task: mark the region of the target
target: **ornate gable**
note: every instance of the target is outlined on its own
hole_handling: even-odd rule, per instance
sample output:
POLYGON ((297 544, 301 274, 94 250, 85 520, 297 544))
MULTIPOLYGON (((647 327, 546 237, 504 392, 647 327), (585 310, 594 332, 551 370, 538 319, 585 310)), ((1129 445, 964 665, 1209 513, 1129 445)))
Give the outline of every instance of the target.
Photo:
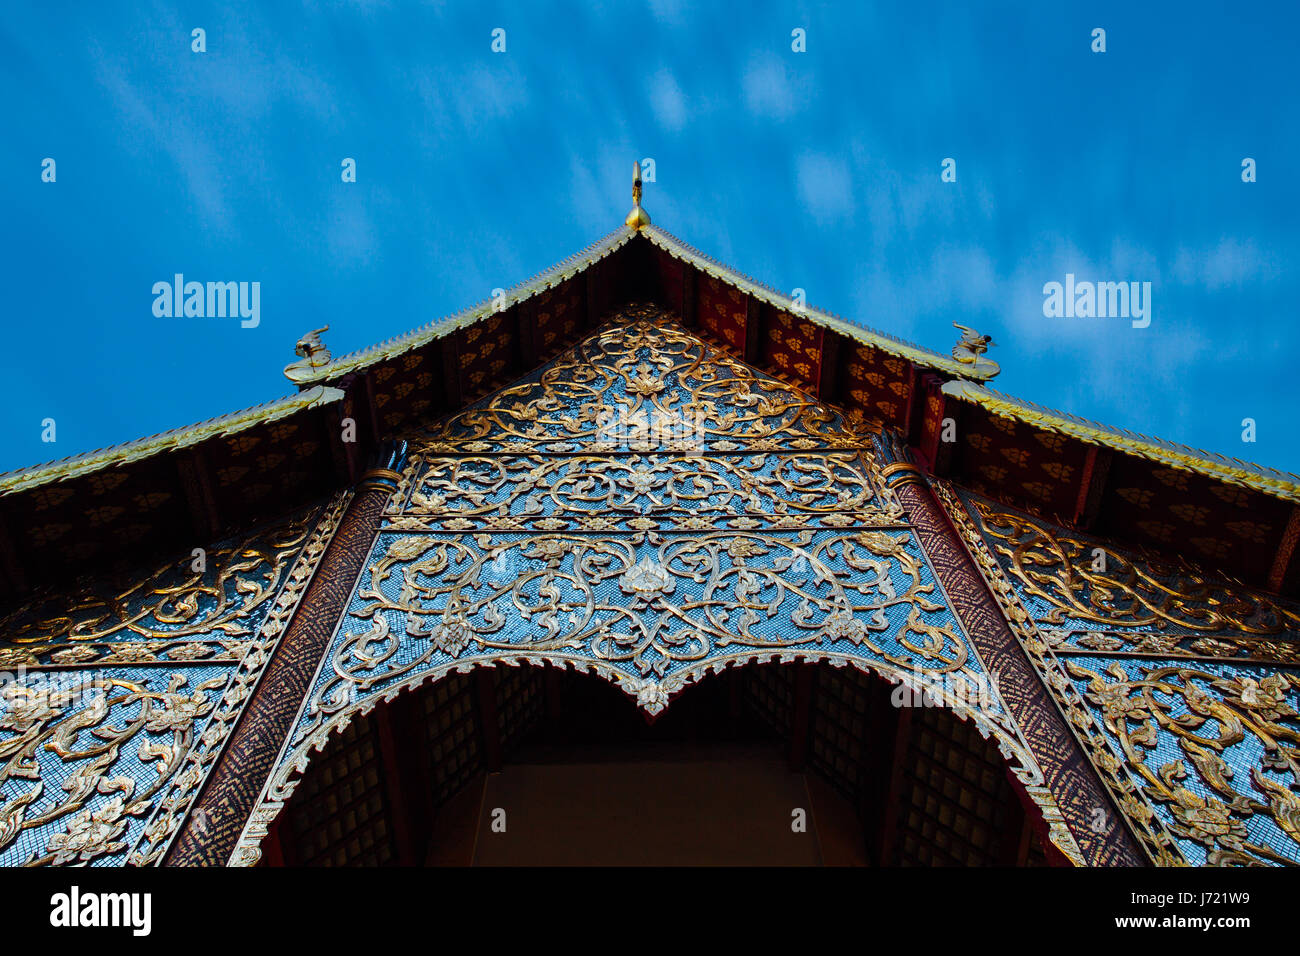
MULTIPOLYGON (((883 482, 870 436, 852 428, 839 412, 699 341, 658 308, 634 305, 535 375, 409 437, 409 455, 356 585, 236 859, 251 863, 267 823, 291 793, 311 751, 358 714, 403 690, 481 665, 539 663, 590 671, 615 683, 654 716, 686 685, 726 666, 755 661, 822 661, 861 668, 931 694, 994 736, 1024 785, 1042 794, 1042 776, 982 662, 947 601, 896 496, 883 482)), ((1076 853, 1068 832, 1055 837, 1076 853)))

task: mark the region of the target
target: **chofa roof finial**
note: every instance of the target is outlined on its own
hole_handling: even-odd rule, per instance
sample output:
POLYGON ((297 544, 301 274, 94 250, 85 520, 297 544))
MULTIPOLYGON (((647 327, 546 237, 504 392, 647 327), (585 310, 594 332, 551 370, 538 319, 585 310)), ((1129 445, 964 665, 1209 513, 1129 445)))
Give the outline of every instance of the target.
POLYGON ((651 223, 650 217, 641 206, 642 186, 641 168, 638 160, 634 165, 633 188, 632 192, 634 205, 625 220, 625 225, 637 231, 651 223))
POLYGON ((999 364, 983 356, 994 343, 991 336, 986 334, 983 335, 972 329, 955 322, 952 324, 963 334, 952 352, 953 358, 963 365, 968 365, 982 379, 990 379, 997 375, 1000 370, 999 364))

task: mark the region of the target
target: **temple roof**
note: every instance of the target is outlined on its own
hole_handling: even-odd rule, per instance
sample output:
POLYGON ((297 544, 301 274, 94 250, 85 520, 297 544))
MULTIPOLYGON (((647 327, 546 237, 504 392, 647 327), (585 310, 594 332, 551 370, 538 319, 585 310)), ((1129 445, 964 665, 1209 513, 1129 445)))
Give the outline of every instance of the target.
POLYGON ((45 463, 0 474, 0 496, 12 494, 52 482, 68 480, 102 469, 199 444, 211 437, 233 435, 255 426, 280 420, 300 410, 314 408, 343 398, 343 391, 325 386, 314 386, 298 393, 191 425, 184 426, 116 445, 45 463))
POLYGON ((0 593, 21 594, 91 557, 130 559, 154 550, 205 540, 304 503, 358 478, 367 453, 380 439, 452 413, 533 370, 597 329, 612 312, 631 301, 654 302, 677 315, 686 330, 843 411, 854 421, 899 431, 932 471, 979 492, 1081 529, 1222 566, 1243 580, 1284 593, 1300 593, 1300 562, 1291 561, 1300 532, 1300 476, 1099 424, 996 392, 987 386, 999 365, 984 356, 989 340, 968 329, 948 356, 806 305, 710 258, 651 222, 638 201, 624 226, 505 293, 504 300, 484 302, 368 348, 333 358, 315 332, 304 337, 286 374, 301 390, 296 394, 209 421, 0 476, 0 593), (344 441, 340 421, 355 421, 356 441, 344 441), (949 419, 957 425, 958 441, 941 440, 949 419))
POLYGON ((1024 422, 1038 428, 1067 435, 1166 465, 1257 490, 1291 501, 1300 502, 1300 476, 1230 457, 1099 423, 1017 398, 969 381, 953 380, 942 386, 945 394, 980 406, 999 416, 1024 422))

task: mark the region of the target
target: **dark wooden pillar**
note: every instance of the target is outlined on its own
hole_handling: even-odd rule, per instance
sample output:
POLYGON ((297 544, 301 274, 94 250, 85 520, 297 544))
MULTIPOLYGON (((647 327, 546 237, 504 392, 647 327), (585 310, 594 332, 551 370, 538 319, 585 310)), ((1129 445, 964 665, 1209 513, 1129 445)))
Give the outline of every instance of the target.
POLYGON ((888 784, 885 791, 883 811, 879 817, 880 823, 878 834, 875 840, 877 866, 891 866, 898 832, 904 781, 904 765, 911 737, 912 714, 910 708, 899 708, 890 740, 889 751, 891 757, 888 784))
POLYGON ((816 671, 815 665, 804 662, 796 665, 794 685, 794 699, 791 734, 788 752, 788 760, 791 771, 802 771, 806 763, 812 724, 812 701, 816 671))
POLYGON ((383 774, 383 785, 390 813, 398 864, 404 866, 415 866, 424 859, 416 845, 414 834, 415 829, 409 799, 411 787, 406 778, 410 773, 405 764, 403 748, 399 747, 398 740, 389 706, 382 704, 373 711, 383 774))
POLYGON ((946 593, 950 596, 952 607, 994 680, 1010 713, 1019 726, 1034 728, 1034 754, 1044 775, 1045 781, 1078 844, 1084 860, 1091 865, 1149 865, 1149 860, 1126 826, 1111 827, 1103 834, 1094 834, 1088 824, 1095 807, 1105 807, 1118 814, 1101 780, 1069 728, 1030 659, 1018 643, 980 571, 962 543, 960 535, 913 460, 909 449, 897 434, 887 429, 876 442, 882 462, 881 476, 897 494, 946 593))
POLYGON ((386 443, 380 453, 383 463, 365 473, 321 559, 305 593, 226 746, 164 860, 164 865, 226 865, 253 809, 291 725, 366 560, 386 502, 393 490, 405 457, 405 443, 386 443))
POLYGON ((502 767, 502 752, 499 721, 496 704, 496 679, 494 667, 479 667, 474 670, 476 707, 484 758, 484 767, 489 773, 499 772, 502 767))

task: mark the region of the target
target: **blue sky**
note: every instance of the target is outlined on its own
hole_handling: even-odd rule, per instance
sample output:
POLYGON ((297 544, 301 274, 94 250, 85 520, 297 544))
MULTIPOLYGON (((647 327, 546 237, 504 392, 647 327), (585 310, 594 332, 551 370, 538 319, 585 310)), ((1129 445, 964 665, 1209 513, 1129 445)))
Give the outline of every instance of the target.
POLYGON ((1294 414, 1298 281, 1297 88, 1300 17, 1295 4, 957 3, 715 5, 659 0, 603 6, 375 3, 10 4, 0 25, 0 96, 6 106, 0 168, 5 303, 3 357, 9 397, 0 407, 0 470, 56 459, 235 410, 292 392, 281 372, 299 335, 328 322, 334 354, 366 346, 489 297, 612 231, 628 209, 631 160, 654 157, 657 181, 646 185, 645 204, 658 226, 776 289, 806 288, 809 303, 945 353, 956 339, 953 320, 994 335, 999 390, 1104 422, 1300 473, 1300 427, 1294 414), (1122 319, 1044 318, 1042 285, 1070 272, 1082 279, 1152 282, 1153 321, 1143 330, 1122 319), (179 272, 192 279, 260 281, 261 324, 250 330, 231 319, 154 317, 152 285, 179 272), (340 182, 342 158, 356 158, 358 182, 340 182), (1107 53, 1090 52, 1092 28, 1107 30, 1107 53), (944 157, 957 159, 957 183, 939 181, 944 157), (1242 158, 1258 161, 1258 182, 1241 182, 1242 158), (192 28, 206 29, 207 53, 191 52, 192 28), (42 419, 57 420, 57 443, 41 442, 42 419), (43 158, 56 159, 57 182, 41 183, 43 158), (506 29, 506 53, 491 52, 491 30, 506 29), (807 52, 791 51, 792 29, 806 30, 807 52), (1242 419, 1257 421, 1257 442, 1242 442, 1242 419))

